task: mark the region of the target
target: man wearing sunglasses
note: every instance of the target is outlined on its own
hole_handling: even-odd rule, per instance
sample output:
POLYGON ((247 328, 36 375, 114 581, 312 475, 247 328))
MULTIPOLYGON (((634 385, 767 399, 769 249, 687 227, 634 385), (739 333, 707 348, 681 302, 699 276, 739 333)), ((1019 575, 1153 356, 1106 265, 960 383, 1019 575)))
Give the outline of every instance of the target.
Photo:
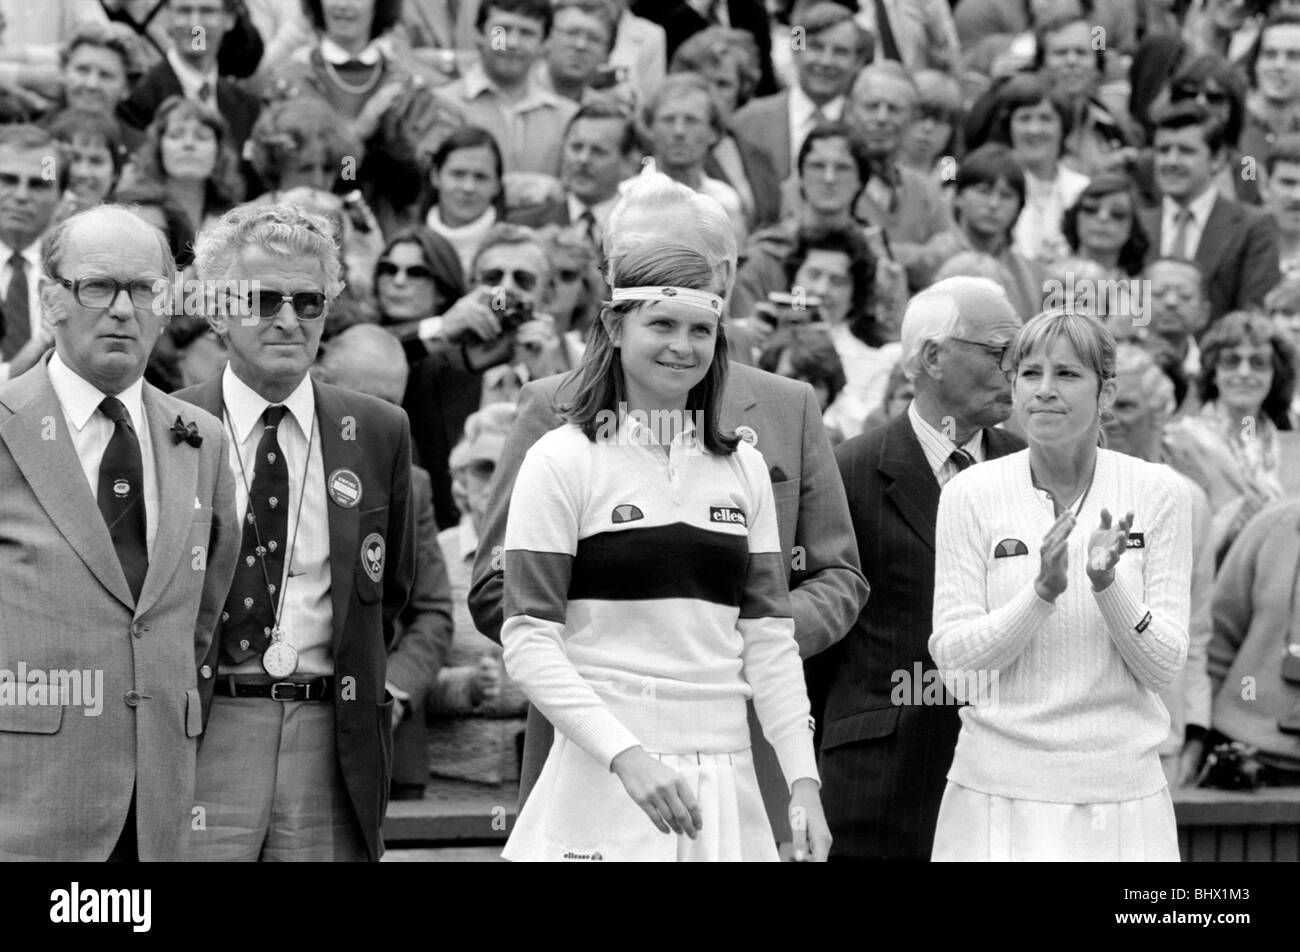
POLYGON ((449 308, 437 321, 436 336, 429 344, 430 356, 414 366, 404 405, 408 413, 419 462, 433 476, 435 512, 440 529, 457 524, 459 518, 452 496, 447 459, 470 414, 487 404, 516 398, 519 387, 530 380, 546 377, 561 370, 561 339, 551 318, 543 313, 550 303, 553 286, 552 265, 536 233, 521 225, 499 224, 490 231, 472 264, 472 290, 449 308))
POLYGON ((42 324, 37 284, 40 274, 40 239, 50 225, 66 183, 70 163, 62 161, 58 145, 48 133, 33 125, 0 126, 0 296, 0 382, 14 378, 33 366, 50 343, 42 324))
POLYGON ((208 322, 226 344, 230 362, 222 375, 177 395, 219 417, 227 436, 242 536, 236 574, 220 615, 221 624, 199 672, 207 726, 197 764, 190 857, 201 860, 378 860, 383 848, 380 830, 388 796, 393 698, 385 691, 385 666, 392 621, 407 601, 414 568, 410 521, 411 440, 403 413, 383 401, 314 381, 309 376, 329 307, 342 289, 341 265, 328 220, 290 203, 238 206, 204 232, 195 249, 200 279, 231 291, 224 306, 211 309, 208 322))
POLYGON ((0 560, 0 676, 25 691, 20 704, 0 690, 0 860, 180 860, 190 819, 197 740, 202 728, 196 659, 207 653, 238 554, 233 485, 218 419, 143 382, 148 357, 163 327, 175 267, 165 236, 121 206, 99 206, 56 225, 42 253, 40 299, 55 342, 54 354, 0 389, 0 549, 10 554, 0 560))

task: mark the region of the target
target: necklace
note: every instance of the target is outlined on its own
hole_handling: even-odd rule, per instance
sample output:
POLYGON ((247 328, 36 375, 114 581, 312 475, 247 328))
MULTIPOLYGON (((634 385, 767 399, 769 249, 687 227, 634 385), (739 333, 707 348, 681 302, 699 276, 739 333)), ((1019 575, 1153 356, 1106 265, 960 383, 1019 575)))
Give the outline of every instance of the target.
POLYGON ((341 76, 333 65, 322 54, 321 59, 327 76, 340 90, 353 95, 363 95, 371 91, 377 84, 383 74, 382 60, 374 65, 378 68, 372 68, 371 76, 360 84, 350 83, 341 76))
MULTIPOLYGON (((1096 468, 1096 459, 1094 459, 1094 465, 1083 492, 1074 508, 1075 518, 1079 516, 1089 494, 1095 478, 1096 468)), ((1055 512, 1056 498, 1054 494, 1041 486, 1031 466, 1031 481, 1034 488, 1046 493, 1048 497, 1052 502, 1054 515, 1060 515, 1055 512)), ((1064 505, 1063 509, 1073 508, 1069 505, 1064 505)))
MULTIPOLYGON (((273 613, 272 641, 263 652, 262 663, 264 670, 273 677, 284 678, 294 674, 298 665, 298 651, 290 642, 280 622, 282 616, 288 584, 292 577, 291 568, 305 495, 316 426, 313 415, 303 472, 299 502, 295 515, 293 532, 285 558, 285 575, 273 613)), ((222 412, 238 462, 248 501, 250 522, 254 529, 256 545, 255 550, 269 597, 272 590, 265 562, 266 549, 260 537, 260 528, 252 511, 252 493, 240 447, 222 395, 222 412)))

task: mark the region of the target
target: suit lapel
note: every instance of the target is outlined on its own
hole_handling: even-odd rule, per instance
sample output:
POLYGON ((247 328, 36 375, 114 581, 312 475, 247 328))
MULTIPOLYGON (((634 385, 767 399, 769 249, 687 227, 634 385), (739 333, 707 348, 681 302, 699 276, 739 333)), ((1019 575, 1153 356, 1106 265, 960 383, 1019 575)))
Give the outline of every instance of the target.
POLYGON ((757 395, 746 372, 737 372, 738 364, 732 363, 729 369, 728 377, 723 396, 723 400, 719 415, 719 427, 723 433, 731 433, 745 421, 745 414, 759 403, 757 395))
POLYGON ((1234 233, 1237 218, 1236 209, 1217 195, 1201 234, 1200 241, 1194 258, 1203 275, 1207 278, 1214 274, 1222 260, 1225 249, 1225 240, 1234 233))
MULTIPOLYGON (((332 641, 336 659, 339 652, 349 603, 353 593, 360 506, 365 504, 365 487, 363 482, 361 504, 353 507, 339 506, 326 491, 330 545, 330 584, 333 624, 332 641)), ((320 432, 323 467, 327 483, 330 475, 338 469, 349 469, 360 479, 363 470, 361 452, 354 433, 359 424, 355 419, 347 420, 350 439, 345 437, 345 419, 348 415, 346 405, 338 390, 314 381, 318 425, 320 432)))
POLYGON ((1143 208, 1138 210, 1138 217, 1150 240, 1151 244, 1146 256, 1148 263, 1160 257, 1162 238, 1161 232, 1162 218, 1162 206, 1158 205, 1153 208, 1143 208))
POLYGON ((177 569, 178 559, 183 562, 192 556, 182 548, 193 520, 194 493, 198 476, 199 450, 184 443, 176 444, 171 435, 169 419, 159 391, 146 382, 143 393, 143 401, 153 446, 159 498, 155 539, 137 613, 145 612, 154 604, 177 569))
POLYGON ((940 492, 940 488, 922 448, 913 431, 909 417, 905 412, 890 424, 882 446, 878 468, 890 481, 885 494, 892 500, 919 538, 933 551, 935 547, 935 526, 940 492))
POLYGON ((75 451, 61 406, 49 381, 47 366, 43 361, 29 376, 31 399, 0 427, 0 434, 12 457, 54 525, 103 586, 131 610, 135 605, 110 535, 75 451))

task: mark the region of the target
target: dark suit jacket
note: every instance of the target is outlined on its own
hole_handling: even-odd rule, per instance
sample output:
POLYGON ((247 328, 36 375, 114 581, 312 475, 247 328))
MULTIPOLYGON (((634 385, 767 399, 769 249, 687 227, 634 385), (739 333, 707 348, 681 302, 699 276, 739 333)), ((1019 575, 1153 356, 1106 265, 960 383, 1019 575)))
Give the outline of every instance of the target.
MULTIPOLYGON (((926 645, 932 630, 935 529, 940 489, 906 413, 891 422, 847 441, 835 449, 864 571, 873 597, 846 637, 816 663, 831 672, 821 743, 822 800, 834 839, 833 858, 890 858, 929 859, 939 807, 960 726, 956 706, 896 706, 891 698, 896 670, 913 677, 915 662, 930 671, 935 667, 926 645)), ((1023 448, 1021 439, 999 429, 984 431, 986 457, 995 458, 1023 448)))
MULTIPOLYGON (((1200 268, 1208 293, 1211 323, 1231 311, 1252 306, 1262 306, 1264 296, 1280 281, 1278 228, 1271 214, 1226 200, 1220 195, 1213 205, 1194 258, 1200 268)), ((1139 210, 1140 221, 1152 240, 1147 261, 1158 259, 1162 242, 1160 205, 1139 210)))
POLYGON ((445 529, 457 524, 459 514, 452 496, 448 460, 450 452, 462 436, 465 420, 480 407, 482 391, 482 373, 472 371, 467 365, 461 347, 443 342, 436 344, 428 356, 412 366, 403 405, 408 414, 418 463, 428 471, 432 479, 433 505, 438 528, 445 529))
POLYGON ((757 151, 764 155, 775 174, 778 185, 791 175, 791 133, 789 119, 788 90, 773 95, 754 99, 733 114, 729 125, 743 153, 757 151))
MULTIPOLYGON (((835 476, 833 458, 815 395, 808 385, 732 362, 721 412, 721 428, 730 431, 743 423, 752 427, 771 473, 782 549, 791 553, 790 589, 796 639, 805 660, 840 640, 865 602, 869 593, 860 571, 842 487, 835 476)), ((570 391, 560 389, 573 377, 557 375, 527 384, 521 392, 517 420, 498 463, 479 541, 468 605, 480 632, 499 642, 502 619, 502 573, 498 554, 503 542, 511 492, 524 455, 534 442, 562 422, 555 407, 570 391)), ((787 812, 789 793, 772 750, 761 735, 751 707, 751 732, 756 768, 770 820, 779 839, 789 840, 787 812)), ((551 725, 530 709, 520 787, 521 804, 539 774, 552 741, 551 725)))
MULTIPOLYGON (((683 42, 709 25, 689 4, 680 0, 636 0, 631 6, 633 14, 664 26, 667 42, 667 56, 670 62, 676 50, 683 42)), ((769 20, 765 5, 761 0, 727 0, 728 16, 732 28, 747 31, 753 35, 759 50, 761 76, 757 91, 759 95, 766 95, 777 90, 771 59, 771 33, 769 20)))
MULTIPOLYGON (((170 64, 164 58, 146 72, 136 83, 129 96, 119 107, 119 118, 130 127, 144 130, 153 119, 159 106, 169 97, 183 95, 181 84, 170 64)), ((216 98, 218 110, 231 128, 233 149, 238 156, 249 136, 260 111, 260 100, 238 83, 220 76, 217 81, 216 98)))
MULTIPOLYGON (((378 861, 383 850, 380 827, 387 807, 392 750, 391 700, 385 688, 386 661, 392 620, 405 606, 415 570, 410 511, 411 455, 409 428, 403 413, 383 401, 318 382, 313 382, 325 476, 347 468, 359 477, 362 487, 360 503, 344 508, 327 495, 330 548, 331 599, 333 618, 332 649, 336 683, 336 755, 370 859, 378 861), (363 565, 363 543, 373 532, 384 540, 386 551, 380 581, 373 581, 363 565)), ((223 409, 220 374, 208 381, 173 395, 220 417, 223 409)), ((200 681, 205 720, 209 712, 221 641, 219 630, 205 663, 210 676, 200 681)))
MULTIPOLYGON (((732 139, 736 144, 745 178, 748 180, 754 199, 754 217, 750 231, 776 223, 780 218, 782 193, 781 189, 782 179, 778 175, 772 159, 765 151, 746 139, 733 135, 732 139)), ((711 152, 706 160, 704 171, 707 176, 735 185, 725 173, 711 152)))

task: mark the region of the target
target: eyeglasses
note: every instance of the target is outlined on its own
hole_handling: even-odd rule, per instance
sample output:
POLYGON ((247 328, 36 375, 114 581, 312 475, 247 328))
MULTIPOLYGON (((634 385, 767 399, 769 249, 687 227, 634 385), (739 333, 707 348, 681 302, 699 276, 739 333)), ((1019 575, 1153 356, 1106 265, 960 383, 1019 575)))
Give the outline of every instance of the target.
POLYGON ((1217 369, 1230 371, 1238 368, 1244 363, 1248 364, 1250 370, 1260 374, 1273 368, 1272 356, 1268 354, 1254 353, 1247 356, 1234 351, 1222 351, 1217 355, 1216 364, 1217 369))
POLYGON ((433 270, 424 265, 418 264, 410 266, 404 266, 388 261, 380 261, 376 267, 376 273, 378 277, 394 277, 400 273, 405 273, 411 280, 434 280, 433 270))
POLYGON ((1228 102, 1230 97, 1227 91, 1203 88, 1194 84, 1181 84, 1171 89, 1171 101, 1176 102, 1203 97, 1208 104, 1220 105, 1228 102))
MULTIPOLYGON (((539 279, 537 275, 531 272, 519 270, 511 270, 510 275, 514 283, 521 291, 530 292, 537 286, 539 279)), ((494 268, 480 272, 479 279, 480 284, 494 287, 502 284, 506 274, 505 270, 498 268, 494 268)))
POLYGON ((321 318, 324 313, 326 297, 322 291, 303 291, 288 293, 273 289, 260 289, 246 293, 245 299, 252 313, 261 318, 274 318, 285 302, 290 302, 297 317, 301 320, 313 320, 321 318))
POLYGON ((957 342, 963 343, 983 349, 997 360, 1000 369, 1007 373, 1011 372, 1012 368, 1011 361, 1011 344, 994 345, 982 342, 952 337, 947 339, 957 342))
POLYGON ((57 275, 51 275, 51 279, 71 290, 77 303, 87 308, 106 308, 111 306, 121 291, 126 290, 133 306, 138 309, 148 308, 154 305, 165 286, 165 280, 160 278, 150 279, 135 279, 128 282, 120 282, 115 279, 106 277, 90 277, 71 280, 57 275))
POLYGON ((1078 213, 1100 217, 1102 212, 1105 211, 1107 217, 1113 220, 1122 222, 1131 220, 1132 212, 1126 208, 1112 208, 1104 205, 1080 204, 1078 213))
POLYGON ((56 188, 56 182, 39 176, 25 178, 16 174, 5 172, 0 172, 0 188, 7 190, 15 190, 25 181, 28 191, 37 192, 49 192, 56 188))

